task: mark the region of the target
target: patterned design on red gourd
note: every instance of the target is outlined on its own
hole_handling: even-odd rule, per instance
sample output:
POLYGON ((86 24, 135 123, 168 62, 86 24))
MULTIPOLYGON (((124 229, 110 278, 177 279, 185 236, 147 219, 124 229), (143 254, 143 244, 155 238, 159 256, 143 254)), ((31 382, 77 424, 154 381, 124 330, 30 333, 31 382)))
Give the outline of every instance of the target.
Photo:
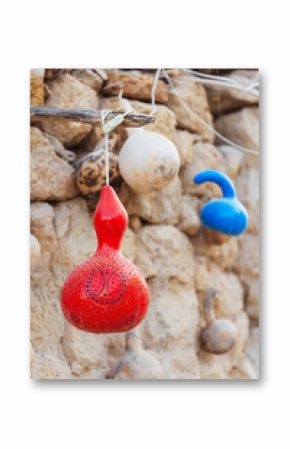
POLYGON ((101 197, 95 212, 94 223, 98 237, 99 243, 96 254, 79 266, 69 275, 63 287, 61 305, 66 319, 73 325, 88 332, 103 333, 122 332, 127 331, 139 324, 146 314, 148 306, 148 287, 143 277, 139 272, 136 266, 124 257, 119 250, 122 237, 127 226, 127 216, 126 212, 112 188, 107 186, 102 189, 101 197))

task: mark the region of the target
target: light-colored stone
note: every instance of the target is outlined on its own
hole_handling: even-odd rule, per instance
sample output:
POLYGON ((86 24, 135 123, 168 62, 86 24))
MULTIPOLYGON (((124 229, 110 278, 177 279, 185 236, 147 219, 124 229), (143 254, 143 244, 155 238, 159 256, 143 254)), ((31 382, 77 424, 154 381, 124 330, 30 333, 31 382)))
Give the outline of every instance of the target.
POLYGON ((259 276, 259 237, 255 235, 249 233, 245 233, 240 239, 240 246, 235 266, 235 271, 240 275, 247 276, 251 278, 255 278, 259 276))
POLYGON ((229 374, 233 366, 231 355, 230 353, 219 355, 212 354, 202 351, 199 355, 200 371, 201 379, 207 380, 218 379, 222 380, 226 380, 231 378, 229 374))
POLYGON ((204 302, 207 291, 211 288, 218 291, 217 300, 217 305, 215 308, 215 312, 216 318, 231 318, 243 310, 243 289, 240 280, 234 273, 223 271, 219 266, 214 263, 209 262, 202 258, 197 257, 195 265, 196 268, 195 283, 200 301, 201 310, 204 311, 204 302), (202 279, 200 277, 201 273, 202 279))
POLYGON ((158 356, 166 371, 166 379, 183 379, 187 380, 196 379, 200 379, 200 369, 199 362, 198 358, 194 349, 191 344, 191 346, 185 349, 167 350, 163 350, 159 352, 158 356))
POLYGON ((39 242, 37 238, 32 234, 30 234, 30 268, 33 273, 37 267, 38 263, 41 253, 41 247, 39 242))
POLYGON ((173 279, 169 280, 165 278, 158 278, 149 281, 150 295, 150 301, 149 310, 144 320, 141 324, 141 329, 144 348, 157 350, 174 350, 186 348, 190 346, 194 352, 197 325, 198 321, 198 303, 195 291, 190 285, 181 285, 178 281, 173 279))
POLYGON ((134 262, 136 255, 136 236, 134 232, 129 228, 128 228, 125 233, 123 239, 121 248, 123 255, 131 261, 134 262))
POLYGON ((223 113, 236 110, 249 105, 257 105, 260 98, 246 90, 251 84, 259 81, 259 74, 258 70, 235 70, 226 77, 231 81, 236 83, 245 89, 245 91, 237 89, 231 88, 227 85, 224 86, 220 85, 207 85, 206 87, 210 109, 214 115, 219 115, 223 113))
POLYGON ((44 104, 44 69, 31 69, 30 74, 30 100, 31 106, 43 106, 44 104))
MULTIPOLYGON (((91 109, 98 109, 98 98, 96 92, 92 89, 72 76, 66 73, 62 73, 54 80, 48 82, 48 87, 50 94, 45 106, 53 108, 68 108, 91 109)), ((60 120, 56 118, 48 118, 42 120, 42 126, 45 131, 54 135, 66 146, 74 146, 78 144, 88 135, 92 128, 91 125, 70 120, 60 120)))
POLYGON ((239 199, 243 204, 246 208, 249 216, 249 222, 248 231, 252 232, 256 234, 259 233, 259 174, 258 170, 253 168, 249 168, 242 171, 237 181, 237 192, 239 199))
POLYGON ((215 196, 220 196, 220 189, 215 183, 207 183, 199 185, 195 185, 192 178, 198 173, 204 170, 213 169, 222 171, 223 167, 223 159, 221 154, 213 145, 201 142, 194 145, 192 150, 193 152, 192 161, 184 167, 184 168, 181 172, 181 180, 184 193, 199 196, 205 196, 208 198, 215 196))
POLYGON ((175 279, 182 283, 192 283, 194 275, 194 266, 193 249, 187 237, 175 227, 170 225, 150 225, 142 227, 136 234, 137 240, 136 263, 145 277, 150 278, 156 276, 166 278, 175 279))
POLYGON ((181 204, 181 184, 180 179, 177 177, 165 187, 163 189, 157 190, 147 194, 136 194, 124 184, 121 197, 128 213, 131 215, 139 216, 147 222, 155 224, 176 224, 179 219, 181 204))
POLYGON ((30 136, 31 142, 30 184, 31 194, 31 200, 36 201, 59 201, 74 197, 78 194, 75 177, 75 171, 71 165, 57 155, 52 144, 37 127, 32 127, 30 136))
POLYGON ((178 150, 180 158, 181 167, 185 166, 186 164, 190 163, 193 157, 193 153, 192 149, 195 139, 193 134, 187 131, 181 130, 176 130, 175 133, 174 138, 174 142, 178 150))
POLYGON ((243 153, 237 150, 236 148, 229 145, 220 145, 216 148, 221 152, 223 159, 223 164, 225 168, 225 170, 227 174, 230 178, 235 179, 238 175, 240 171, 244 157, 243 153))
POLYGON ((79 81, 83 83, 92 89, 99 93, 103 85, 104 81, 104 80, 100 72, 93 69, 75 69, 71 71, 71 75, 77 79, 79 81))
MULTIPOLYGON (((116 94, 122 89, 124 97, 148 101, 151 101, 151 93, 154 80, 154 76, 136 71, 130 71, 111 70, 108 74, 108 81, 104 89, 104 93, 109 94, 116 94)), ((162 80, 158 80, 155 95, 156 101, 159 103, 167 103, 168 99, 168 88, 166 83, 162 80)))
POLYGON ((240 278, 245 287, 246 291, 245 302, 246 310, 250 318, 254 320, 258 320, 259 318, 259 310, 260 302, 259 298, 260 294, 260 288, 259 278, 252 278, 248 276, 242 275, 241 274, 240 278))
POLYGON ((52 268, 57 284, 61 288, 67 276, 75 267, 83 262, 93 254, 97 247, 97 241, 92 224, 92 218, 89 214, 85 200, 77 197, 76 199, 60 203, 55 206, 55 224, 56 234, 59 240, 59 244, 54 253, 52 268))
POLYGON ((66 323, 62 343, 63 350, 66 357, 70 364, 71 368, 72 374, 79 376, 92 369, 96 369, 100 374, 101 377, 111 368, 116 358, 120 356, 123 352, 125 347, 125 338, 123 334, 94 334, 81 331, 66 323))
POLYGON ((31 366, 31 377, 34 379, 45 379, 49 380, 58 379, 71 379, 71 374, 70 367, 64 355, 60 344, 48 344, 44 345, 34 353, 34 359, 31 366))
POLYGON ((199 200, 196 198, 186 194, 182 196, 181 204, 180 219, 178 225, 179 229, 191 237, 195 236, 198 232, 200 230, 201 224, 198 211, 199 207, 199 200))
POLYGON ((192 241, 196 254, 202 255, 207 257, 218 264, 224 269, 232 269, 235 265, 239 250, 238 238, 232 236, 229 240, 222 244, 208 244, 205 239, 204 233, 200 232, 196 237, 192 239, 192 241))
POLYGON ((200 84, 193 82, 192 77, 186 76, 174 77, 175 88, 178 98, 174 92, 169 94, 168 106, 175 114, 177 118, 177 127, 202 135, 205 141, 212 143, 214 139, 214 135, 213 132, 203 125, 201 121, 202 120, 209 126, 213 127, 212 118, 208 104, 206 91, 204 87, 200 84), (188 110, 180 103, 179 98, 194 112, 191 115, 188 110), (197 116, 201 119, 200 121, 197 116))
POLYGON ((254 367, 255 371, 255 376, 258 380, 259 376, 259 341, 260 337, 259 328, 257 327, 253 327, 252 329, 251 327, 248 343, 246 350, 247 355, 251 361, 254 367))
POLYGON ((222 135, 231 140, 235 143, 254 151, 259 151, 259 108, 249 108, 247 107, 237 112, 226 114, 217 119, 214 123, 215 127, 222 135))

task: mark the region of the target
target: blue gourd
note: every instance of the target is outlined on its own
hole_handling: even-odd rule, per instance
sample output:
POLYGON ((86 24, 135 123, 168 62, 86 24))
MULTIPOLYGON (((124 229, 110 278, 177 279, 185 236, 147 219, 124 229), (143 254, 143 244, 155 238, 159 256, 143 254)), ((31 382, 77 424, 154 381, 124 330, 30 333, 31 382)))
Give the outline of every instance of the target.
POLYGON ((248 215, 246 210, 236 196, 236 190, 231 180, 225 175, 215 170, 207 170, 197 174, 193 179, 195 184, 201 184, 207 182, 213 182, 219 185, 224 197, 211 200, 203 206, 200 213, 202 222, 205 227, 215 230, 227 235, 237 236, 244 232, 248 225, 248 215))

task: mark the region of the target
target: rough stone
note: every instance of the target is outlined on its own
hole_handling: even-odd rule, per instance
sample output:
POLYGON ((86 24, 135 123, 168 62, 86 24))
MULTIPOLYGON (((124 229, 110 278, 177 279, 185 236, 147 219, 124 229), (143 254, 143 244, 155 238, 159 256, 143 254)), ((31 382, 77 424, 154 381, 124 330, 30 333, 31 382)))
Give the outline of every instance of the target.
POLYGON ((204 87, 200 84, 193 82, 192 77, 186 76, 174 77, 174 83, 178 98, 173 91, 169 96, 168 106, 175 114, 177 118, 177 125, 179 128, 188 130, 188 131, 202 135, 205 141, 212 143, 214 139, 214 133, 202 124, 201 121, 202 120, 209 126, 213 127, 212 118, 208 104, 206 91, 204 87), (178 97, 193 111, 194 115, 190 114, 179 101, 178 97), (201 119, 199 120, 197 116, 201 119))
POLYGON ((197 257, 195 265, 196 269, 195 283, 200 303, 201 311, 205 310, 203 305, 208 288, 212 288, 218 291, 217 300, 217 305, 215 308, 215 312, 216 318, 223 318, 221 319, 231 318, 243 310, 243 298, 244 292, 240 280, 234 273, 222 271, 222 269, 217 265, 197 257))
POLYGON ((121 196, 127 211, 131 215, 135 215, 139 216, 147 222, 155 224, 175 224, 178 222, 182 197, 181 192, 181 184, 180 179, 176 177, 175 179, 168 184, 165 188, 151 192, 151 193, 137 195, 126 185, 124 185, 121 196))
POLYGON ((241 274, 240 278, 246 290, 245 303, 246 310, 250 318, 254 320, 258 320, 259 318, 259 313, 260 299, 259 301, 260 291, 259 278, 252 278, 248 276, 242 275, 241 274))
POLYGON ((182 167, 191 162, 193 157, 193 153, 192 149, 195 139, 193 134, 187 131, 181 130, 176 130, 175 133, 174 138, 174 142, 178 150, 180 158, 180 163, 181 167, 182 167))
POLYGON ((116 358, 120 356, 123 353, 125 345, 125 339, 123 334, 94 334, 81 331, 73 327, 69 324, 65 323, 64 335, 62 341, 62 345, 64 353, 71 366, 72 374, 79 376, 92 369, 96 369, 101 377, 111 368, 116 358))
POLYGON ((71 379, 71 373, 70 368, 68 362, 63 353, 60 344, 49 344, 41 347, 39 350, 35 351, 31 368, 31 377, 36 380, 43 379, 51 380, 54 379, 71 379))
POLYGON ((61 158, 57 156, 54 147, 44 134, 37 128, 32 126, 30 135, 31 143, 31 165, 30 169, 31 175, 30 179, 31 200, 36 201, 59 201, 74 197, 78 194, 75 178, 75 171, 71 165, 61 158))
POLYGON ((223 159, 223 164, 225 168, 225 170, 227 174, 230 178, 235 179, 238 175, 240 171, 244 157, 242 153, 233 147, 229 145, 220 145, 216 148, 221 152, 223 159))
POLYGON ((137 238, 136 243, 137 248, 136 253, 136 263, 145 277, 148 278, 157 276, 165 278, 175 279, 182 283, 192 283, 194 274, 194 266, 193 249, 187 237, 176 228, 170 225, 149 225, 141 228, 136 234, 137 238))
POLYGON ((41 247, 39 242, 37 238, 32 234, 30 234, 30 266, 31 272, 35 271, 35 270, 37 267, 38 263, 41 253, 41 247))
MULTIPOLYGON (((128 72, 116 70, 111 70, 108 75, 108 81, 102 92, 106 94, 117 94, 122 88, 124 97, 126 97, 140 100, 151 101, 151 92, 154 81, 154 77, 152 75, 146 74, 136 71, 132 71, 128 72)), ((156 101, 159 103, 167 103, 168 99, 168 88, 166 83, 162 80, 158 80, 155 95, 156 101)))
POLYGON ((189 236, 192 237, 196 235, 200 229, 201 223, 198 212, 199 208, 199 200, 191 195, 182 195, 181 205, 180 218, 178 225, 179 229, 185 233, 189 236))
POLYGON ((192 150, 193 152, 192 161, 184 167, 184 168, 181 172, 181 180, 184 193, 199 196, 206 196, 206 198, 210 198, 214 196, 220 196, 220 189, 215 183, 207 183, 199 185, 195 185, 192 178, 198 173, 204 170, 213 169, 224 171, 222 164, 223 160, 220 153, 213 145, 200 142, 194 145, 192 150))
MULTIPOLYGON (((92 89, 72 76, 66 73, 62 73, 54 80, 48 81, 49 97, 45 104, 47 107, 58 108, 98 109, 98 98, 96 92, 92 89)), ((42 127, 45 131, 58 137, 61 142, 68 147, 72 147, 79 144, 89 133, 92 129, 92 125, 70 120, 60 120, 56 118, 48 118, 41 121, 42 127)))
POLYGON ((240 239, 240 246, 237 259, 236 261, 235 270, 239 275, 244 275, 249 277, 254 278, 259 276, 259 237, 249 233, 245 233, 240 239))
POLYGON ((184 379, 188 380, 195 379, 200 379, 200 370, 199 361, 195 351, 192 345, 190 347, 182 349, 160 351, 158 355, 160 360, 164 367, 166 371, 166 379, 184 379))
POLYGON ((198 321, 198 304, 195 292, 192 286, 180 284, 176 279, 167 280, 166 278, 157 278, 149 281, 150 293, 150 304, 148 313, 144 320, 140 326, 145 349, 164 350, 172 350, 183 349, 191 346, 193 353, 195 343, 196 333, 196 329, 198 321))
MULTIPOLYGON (((231 140, 235 143, 245 147, 254 151, 259 151, 259 109, 246 107, 241 110, 237 112, 226 114, 215 120, 214 124, 217 131, 227 138, 231 140)), ((219 143, 224 143, 218 140, 219 143)))
POLYGON ((31 69, 30 74, 30 100, 31 106, 43 106, 44 104, 44 69, 31 69))
MULTIPOLYGON (((260 98, 247 91, 243 91, 226 86, 216 85, 207 85, 206 87, 209 105, 211 112, 215 115, 219 115, 223 113, 233 111, 245 106, 250 106, 257 105, 260 98)), ((236 82, 245 89, 253 83, 259 80, 259 72, 256 70, 235 70, 226 76, 230 80, 236 82)))
POLYGON ((102 73, 99 71, 92 69, 76 69, 71 71, 71 75, 77 79, 79 81, 83 83, 92 89, 99 93, 103 86, 104 80, 102 73))
POLYGON ((195 249, 196 254, 203 255, 209 258, 213 261, 220 265, 224 269, 230 269, 234 267, 238 255, 239 249, 238 239, 235 237, 230 238, 229 240, 222 244, 208 244, 206 241, 203 233, 199 233, 196 237, 191 240, 195 249))
POLYGON ((257 234, 259 233, 259 173, 257 169, 251 168, 243 170, 238 178, 237 183, 237 191, 239 199, 247 209, 249 216, 249 222, 248 231, 257 234))

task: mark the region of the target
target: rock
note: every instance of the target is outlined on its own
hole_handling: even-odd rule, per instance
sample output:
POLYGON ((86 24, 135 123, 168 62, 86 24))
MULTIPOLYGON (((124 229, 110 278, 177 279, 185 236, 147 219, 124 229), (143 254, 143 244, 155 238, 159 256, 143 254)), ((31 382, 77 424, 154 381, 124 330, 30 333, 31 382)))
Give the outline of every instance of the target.
POLYGON ((34 235, 30 234, 30 268, 32 272, 37 268, 38 263, 41 253, 41 249, 40 244, 38 240, 34 235))
POLYGON ((129 218, 129 226, 132 230, 136 232, 137 231, 141 228, 142 224, 141 220, 140 219, 137 215, 130 215, 129 218))
POLYGON ((30 210, 31 220, 31 233, 36 237, 40 244, 41 248, 41 256, 39 260, 38 266, 38 270, 46 271, 49 269, 53 252, 57 249, 57 240, 55 232, 54 223, 54 210, 52 206, 46 203, 33 203, 30 210))
POLYGON ((242 275, 240 278, 246 290, 245 303, 246 310, 249 316, 252 320, 258 320, 259 318, 259 282, 259 278, 252 278, 248 276, 242 275))
POLYGON ((176 380, 185 379, 187 380, 192 379, 200 379, 200 370, 199 361, 194 349, 193 349, 192 345, 189 347, 184 349, 168 350, 163 350, 158 353, 159 359, 163 365, 166 371, 166 378, 169 379, 178 379, 176 380))
POLYGON ((133 262, 135 261, 136 253, 136 237, 134 232, 129 228, 128 228, 125 233, 122 243, 121 250, 125 257, 129 259, 129 260, 133 262))
POLYGON ((235 265, 239 250, 238 240, 235 236, 231 238, 222 244, 208 244, 204 237, 204 233, 200 233, 192 239, 192 243, 194 247, 196 254, 203 255, 209 258, 213 261, 220 265, 224 269, 232 269, 235 265))
POLYGON ((257 379, 254 366, 253 365, 250 360, 247 356, 245 356, 241 358, 238 363, 233 369, 230 373, 230 375, 231 379, 246 380, 253 380, 257 379))
MULTIPOLYGON (((156 105, 156 113, 154 114, 155 122, 151 124, 144 126, 143 129, 156 132, 161 134, 168 138, 174 142, 174 139, 176 135, 176 129, 175 131, 176 123, 176 118, 174 114, 167 106, 163 105, 156 105)), ((138 112, 146 114, 151 114, 151 105, 137 101, 130 101, 131 107, 138 112)))
POLYGON ((157 224, 175 224, 178 222, 181 203, 181 186, 180 179, 177 177, 162 189, 154 191, 150 193, 137 195, 128 187, 124 185, 123 190, 121 194, 121 198, 129 215, 139 216, 143 219, 150 223, 157 224))
POLYGON ((75 267, 83 262, 93 254, 97 247, 97 241, 92 224, 92 218, 89 214, 85 200, 78 198, 57 204, 54 209, 55 213, 55 224, 56 234, 59 240, 59 244, 54 253, 52 264, 52 270, 56 280, 57 285, 61 288, 67 276, 75 267))
POLYGON ((43 134, 38 128, 32 126, 30 135, 31 143, 31 159, 30 170, 31 176, 30 178, 31 200, 36 201, 58 201, 74 197, 78 194, 78 192, 75 180, 75 171, 71 165, 61 158, 57 156, 54 148, 50 141, 43 134))
POLYGON ((199 355, 200 371, 201 379, 209 380, 210 379, 219 379, 223 380, 230 379, 230 372, 233 366, 231 357, 230 353, 219 355, 212 354, 205 352, 201 352, 199 355))
POLYGON ((204 350, 210 353, 218 354, 222 354, 226 353, 231 350, 235 342, 236 338, 236 328, 231 320, 227 320, 215 319, 205 327, 202 330, 200 337, 200 343, 204 350))
POLYGON ((174 142, 178 150, 180 158, 180 163, 181 167, 182 167, 191 162, 193 157, 193 152, 192 148, 195 140, 194 135, 187 131, 181 130, 176 130, 175 133, 174 138, 174 142))
POLYGON ((235 179, 238 175, 239 174, 244 157, 242 153, 236 149, 236 148, 229 145, 220 145, 216 148, 221 152, 223 159, 223 165, 225 166, 225 170, 227 174, 230 178, 235 179))
MULTIPOLYGON (((96 92, 92 89, 72 76, 66 73, 61 73, 54 81, 48 81, 48 86, 50 94, 46 104, 47 107, 56 108, 68 108, 91 109, 98 109, 98 98, 96 92)), ((45 131, 56 136, 65 146, 72 147, 77 145, 88 135, 92 128, 92 125, 70 120, 60 120, 57 118, 48 118, 41 121, 42 127, 45 131)))
POLYGON ((50 344, 42 346, 39 350, 35 352, 34 357, 31 368, 31 377, 36 380, 41 379, 69 379, 72 377, 69 365, 63 353, 60 345, 53 345, 50 344))
POLYGON ((235 266, 235 270, 239 275, 243 275, 247 276, 251 278, 255 278, 259 276, 259 237, 252 234, 246 233, 241 237, 240 242, 240 247, 237 258, 235 266))
MULTIPOLYGON (((251 107, 252 108, 247 107, 237 112, 226 114, 215 120, 214 125, 217 131, 227 138, 231 140, 235 143, 254 151, 259 151, 259 109, 251 107)), ((219 143, 223 143, 218 138, 219 143)))
POLYGON ((64 353, 71 367, 72 374, 79 376, 92 369, 96 369, 100 377, 103 377, 106 372, 111 369, 117 357, 118 357, 123 353, 125 345, 125 339, 123 334, 94 334, 81 331, 66 323, 62 343, 64 353))
POLYGON ((149 281, 150 295, 150 304, 148 313, 140 326, 144 348, 158 350, 179 350, 184 349, 190 346, 194 352, 196 336, 196 329, 198 321, 198 303, 194 289, 189 285, 182 285, 175 279, 157 278, 149 281))
POLYGON ((204 170, 213 169, 223 171, 223 160, 221 154, 213 145, 204 143, 198 143, 193 146, 193 154, 192 161, 184 167, 181 173, 181 180, 184 193, 195 195, 199 197, 206 196, 206 198, 210 198, 214 196, 220 196, 220 189, 215 183, 206 183, 199 185, 195 185, 192 178, 198 173, 204 170))
POLYGON ((137 246, 136 255, 136 263, 145 277, 146 278, 157 277, 175 279, 181 283, 192 283, 194 274, 194 266, 193 249, 187 237, 173 226, 167 225, 149 225, 141 228, 136 234, 137 237, 136 242, 137 246))
POLYGON ((118 361, 109 374, 108 377, 118 379, 167 379, 165 371, 156 357, 148 351, 145 351, 142 347, 139 332, 139 328, 138 328, 126 334, 126 351, 118 361))
POLYGON ((259 233, 259 171, 254 168, 250 168, 242 171, 237 181, 237 192, 239 199, 243 204, 246 208, 249 216, 249 220, 248 231, 257 234, 259 233))
POLYGON ((30 74, 30 100, 31 106, 43 106, 44 104, 44 69, 31 69, 30 74))
MULTIPOLYGON (((122 88, 123 92, 123 96, 126 97, 140 100, 151 101, 151 94, 154 78, 152 75, 141 73, 137 71, 130 71, 130 72, 115 70, 113 70, 108 73, 108 81, 102 92, 106 94, 117 94, 122 88)), ((156 101, 159 103, 167 103, 168 99, 168 88, 166 83, 162 80, 158 80, 155 95, 156 101)))
POLYGON ((232 357, 234 365, 242 358, 246 350, 249 338, 249 319, 247 314, 243 310, 235 316, 233 320, 237 330, 237 335, 235 344, 231 352, 232 357))
POLYGON ((70 74, 78 80, 97 92, 98 94, 103 87, 104 79, 103 75, 104 76, 100 71, 93 69, 74 69, 76 70, 72 70, 70 74))
MULTIPOLYGON (((243 91, 226 86, 214 85, 207 85, 206 88, 210 109, 213 115, 219 115, 223 113, 233 111, 241 108, 247 106, 257 105, 259 102, 259 98, 248 91, 243 91)), ((226 76, 230 80, 236 82, 245 89, 253 83, 259 80, 259 74, 258 70, 235 70, 226 76)))
POLYGON ((194 82, 192 77, 186 76, 174 77, 174 83, 178 98, 173 91, 169 96, 168 106, 175 114, 177 118, 177 125, 178 127, 201 135, 205 141, 212 143, 214 140, 214 133, 202 124, 201 119, 209 126, 213 127, 211 115, 208 104, 206 91, 202 85, 194 82), (180 103, 179 98, 194 112, 191 115, 188 110, 180 103))
POLYGON ((259 328, 257 327, 253 327, 250 331, 249 339, 248 344, 246 349, 246 353, 252 363, 254 367, 255 373, 255 378, 259 379, 259 328))
POLYGON ((201 310, 204 310, 204 301, 205 295, 208 289, 211 288, 218 291, 217 299, 218 299, 215 311, 216 318, 226 319, 235 316, 243 310, 243 289, 239 279, 234 273, 222 271, 222 269, 217 265, 211 262, 206 261, 197 257, 195 265, 196 269, 195 284, 199 295, 201 306, 201 310), (201 261, 204 266, 199 266, 201 261), (202 278, 198 275, 202 274, 202 278))
MULTIPOLYGON (((181 205, 180 218, 178 225, 179 229, 183 232, 187 234, 188 236, 192 237, 196 235, 200 229, 201 223, 198 212, 199 206, 199 200, 191 195, 182 195, 181 205)), ((180 199, 179 202, 180 204, 180 199)))

